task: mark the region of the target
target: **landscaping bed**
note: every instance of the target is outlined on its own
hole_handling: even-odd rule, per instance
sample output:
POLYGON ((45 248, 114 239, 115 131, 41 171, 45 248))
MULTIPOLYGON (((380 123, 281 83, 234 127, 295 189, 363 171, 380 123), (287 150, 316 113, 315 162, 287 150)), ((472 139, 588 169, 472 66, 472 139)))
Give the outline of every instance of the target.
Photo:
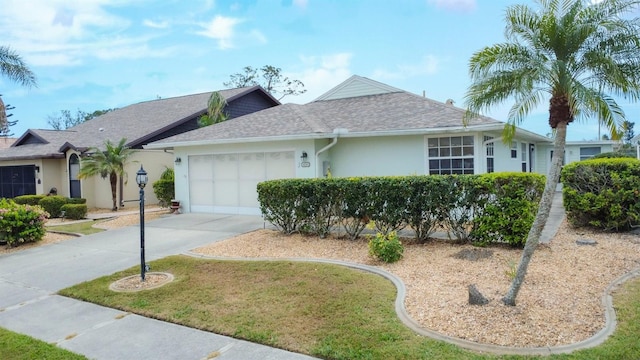
POLYGON ((260 230, 197 249, 196 253, 212 256, 258 258, 314 258, 333 259, 378 266, 398 276, 405 284, 407 291, 405 305, 410 316, 423 327, 446 335, 486 344, 522 347, 556 346, 570 344, 589 338, 603 328, 605 320, 602 296, 607 286, 620 276, 640 266, 640 236, 631 234, 614 234, 572 229, 564 222, 550 244, 541 245, 530 264, 529 271, 515 307, 505 306, 499 301, 509 287, 512 272, 523 251, 504 247, 490 247, 491 256, 473 254, 479 250, 469 245, 453 245, 449 242, 435 240, 423 245, 406 243, 403 259, 393 264, 379 263, 368 256, 367 240, 350 241, 344 239, 308 237, 297 235, 286 236, 271 230, 260 230), (473 283, 491 302, 486 306, 467 305, 468 296, 467 287, 473 283), (578 239, 591 239, 597 242, 595 246, 575 244, 578 239))

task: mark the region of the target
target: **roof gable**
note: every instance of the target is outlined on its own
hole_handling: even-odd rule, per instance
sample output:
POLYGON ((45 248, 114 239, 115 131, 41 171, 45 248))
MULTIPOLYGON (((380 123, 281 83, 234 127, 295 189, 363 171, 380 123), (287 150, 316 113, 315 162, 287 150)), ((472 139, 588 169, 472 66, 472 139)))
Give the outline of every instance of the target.
POLYGON ((384 94, 398 92, 404 92, 403 90, 360 76, 354 75, 317 98, 313 101, 321 101, 332 100, 363 96, 384 94))
POLYGON ((46 139, 39 135, 33 130, 30 129, 26 132, 11 145, 11 147, 15 147, 23 145, 32 144, 45 144, 49 143, 46 139))

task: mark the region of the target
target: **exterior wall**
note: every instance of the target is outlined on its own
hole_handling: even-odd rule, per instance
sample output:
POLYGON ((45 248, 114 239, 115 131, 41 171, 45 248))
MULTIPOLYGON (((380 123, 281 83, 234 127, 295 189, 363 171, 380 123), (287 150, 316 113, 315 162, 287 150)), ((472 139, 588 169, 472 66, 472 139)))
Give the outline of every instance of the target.
MULTIPOLYGON (((567 142, 565 149, 564 164, 568 164, 577 161, 581 161, 580 150, 582 148, 600 147, 600 153, 613 152, 616 143, 612 141, 592 141, 594 142, 585 141, 583 142, 567 142)), ((553 144, 545 144, 536 147, 537 165, 536 172, 547 175, 551 161, 551 152, 553 149, 553 144)))
POLYGON ((69 192, 68 181, 65 181, 67 173, 65 170, 65 166, 66 162, 65 159, 42 159, 41 173, 40 180, 40 184, 38 184, 38 180, 36 180, 36 187, 42 189, 37 192, 40 194, 45 194, 49 193, 50 189, 54 187, 58 190, 58 195, 65 196, 69 196, 69 192))
MULTIPOLYGON (((522 144, 525 144, 527 151, 526 158, 526 172, 529 172, 530 156, 529 148, 530 142, 524 141, 521 139, 514 139, 516 146, 516 156, 514 159, 511 155, 512 148, 510 144, 506 144, 500 139, 494 142, 494 172, 522 172, 522 165, 523 161, 522 154, 522 144)), ((536 164, 533 167, 535 173, 536 164)))
POLYGON ((181 210, 187 212, 191 207, 189 201, 190 198, 189 187, 188 159, 190 155, 225 154, 240 153, 265 152, 278 151, 294 151, 295 154, 296 178, 314 178, 316 175, 316 164, 315 154, 318 149, 316 142, 311 140, 268 142, 259 143, 227 144, 203 146, 181 147, 175 149, 174 157, 181 157, 181 163, 174 166, 176 199, 181 202, 181 210), (308 158, 309 166, 303 166, 301 156, 303 151, 307 152, 308 158))
MULTIPOLYGON (((138 150, 130 159, 128 164, 125 169, 126 175, 123 187, 123 193, 122 198, 125 202, 124 209, 134 209, 138 207, 139 192, 139 188, 135 180, 137 171, 143 166, 148 175, 148 183, 145 189, 145 203, 149 205, 157 204, 158 201, 153 191, 152 183, 159 179, 161 174, 165 169, 165 167, 173 167, 174 161, 174 156, 170 153, 166 153, 161 150, 138 150)), ((111 189, 108 177, 103 179, 99 176, 92 177, 82 180, 82 197, 87 198, 87 207, 104 208, 110 209, 112 205, 111 189)), ((120 187, 118 184, 117 189, 117 201, 120 202, 120 187)))
POLYGON ((374 137, 366 138, 339 138, 335 146, 329 149, 329 158, 332 175, 338 177, 361 176, 413 175, 425 174, 426 158, 424 137, 419 135, 413 136, 374 137))

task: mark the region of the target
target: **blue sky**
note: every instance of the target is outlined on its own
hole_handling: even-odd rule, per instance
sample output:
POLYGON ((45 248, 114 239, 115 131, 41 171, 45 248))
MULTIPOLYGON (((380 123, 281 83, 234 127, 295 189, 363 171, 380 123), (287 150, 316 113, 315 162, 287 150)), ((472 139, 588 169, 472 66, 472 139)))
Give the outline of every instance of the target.
MULTIPOLYGON (((64 109, 90 111, 119 107, 143 101, 222 89, 230 75, 241 71, 244 66, 273 65, 282 68, 285 75, 303 82, 307 91, 305 95, 285 97, 282 102, 307 103, 354 74, 366 77, 443 102, 450 98, 460 107, 469 82, 467 67, 470 56, 482 47, 503 41, 503 17, 506 6, 529 1, 491 0, 273 0, 269 1, 253 0, 188 0, 3 0, 0 22, 1 45, 9 46, 20 54, 37 76, 38 88, 23 89, 4 78, 0 78, 0 92, 5 102, 16 107, 12 112, 19 123, 11 129, 17 137, 29 128, 48 128, 47 117, 64 109)), ((588 140, 597 138, 598 130, 595 120, 569 126, 569 140, 588 140)), ((521 127, 544 135, 548 132, 546 105, 532 114, 521 127)), ((640 106, 620 101, 631 122, 640 112, 640 106)), ((509 103, 487 114, 499 120, 505 120, 509 103)))

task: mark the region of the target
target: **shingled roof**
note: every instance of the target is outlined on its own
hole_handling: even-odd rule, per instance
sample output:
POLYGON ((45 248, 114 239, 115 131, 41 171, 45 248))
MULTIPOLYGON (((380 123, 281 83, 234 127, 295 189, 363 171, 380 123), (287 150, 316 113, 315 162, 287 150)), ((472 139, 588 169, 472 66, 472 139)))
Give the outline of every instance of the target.
MULTIPOLYGON (((64 158, 64 151, 71 148, 83 151, 90 147, 103 148, 106 139, 116 142, 123 138, 127 139, 127 146, 134 148, 140 147, 149 141, 198 117, 206 112, 207 102, 212 92, 203 93, 142 102, 124 107, 110 112, 65 130, 54 130, 28 129, 10 148, 0 150, 0 160, 30 159, 43 158, 64 158)), ((275 105, 280 103, 259 86, 218 91, 228 103, 255 91, 270 99, 275 105)))
MULTIPOLYGON (((335 129, 346 129, 351 136, 361 135, 372 136, 379 134, 400 133, 410 131, 418 132, 439 129, 463 129, 462 121, 465 110, 456 107, 403 91, 396 91, 387 93, 327 100, 317 100, 304 105, 287 104, 267 109, 194 131, 184 133, 153 143, 148 147, 160 147, 175 144, 185 145, 191 142, 227 142, 234 139, 241 141, 260 138, 314 138, 331 136, 335 129)), ((470 121, 468 127, 496 125, 498 127, 505 123, 486 117, 480 116, 470 121)))

